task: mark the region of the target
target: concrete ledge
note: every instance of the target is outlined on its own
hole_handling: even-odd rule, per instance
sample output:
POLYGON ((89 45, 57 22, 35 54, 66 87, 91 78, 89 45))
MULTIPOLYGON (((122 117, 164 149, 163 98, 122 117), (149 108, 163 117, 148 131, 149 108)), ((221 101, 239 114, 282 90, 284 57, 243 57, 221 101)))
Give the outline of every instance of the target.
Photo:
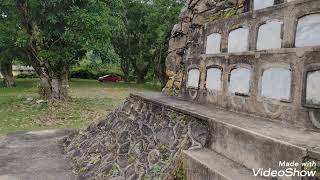
MULTIPOLYGON (((204 59, 209 58, 220 57, 239 56, 248 56, 253 55, 257 57, 258 56, 263 55, 267 55, 286 54, 295 54, 299 57, 300 57, 306 53, 313 52, 319 52, 320 50, 320 46, 309 46, 309 47, 289 48, 270 49, 266 50, 251 50, 243 52, 229 52, 214 54, 201 54, 200 56, 204 59)), ((199 57, 199 55, 195 55, 197 56, 190 56, 189 59, 193 59, 199 57)))
POLYGON ((231 180, 263 180, 264 178, 254 176, 252 171, 228 159, 223 156, 208 149, 203 149, 201 150, 192 150, 183 152, 184 161, 184 165, 188 179, 191 180, 231 180))
POLYGON ((160 93, 146 93, 140 94, 131 94, 131 95, 172 109, 200 119, 207 120, 210 124, 211 134, 212 138, 210 144, 211 149, 239 163, 244 165, 249 168, 274 168, 279 169, 278 165, 280 160, 303 162, 305 157, 311 157, 317 160, 320 154, 320 132, 315 130, 311 130, 295 127, 287 124, 283 124, 268 119, 241 114, 215 108, 192 103, 192 102, 180 100, 176 98, 164 96, 160 93))

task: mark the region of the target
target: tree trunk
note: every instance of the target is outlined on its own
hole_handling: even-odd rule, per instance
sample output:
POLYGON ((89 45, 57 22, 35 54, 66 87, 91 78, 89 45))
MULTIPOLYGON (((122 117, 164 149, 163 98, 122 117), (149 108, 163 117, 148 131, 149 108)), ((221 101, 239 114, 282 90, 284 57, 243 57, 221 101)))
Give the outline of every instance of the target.
POLYGON ((68 96, 68 78, 67 71, 66 69, 62 69, 64 70, 57 76, 53 77, 51 82, 52 90, 52 99, 57 100, 66 100, 68 96))
POLYGON ((126 58, 122 58, 121 63, 121 67, 122 71, 124 74, 124 80, 125 82, 129 82, 130 65, 130 61, 126 58))
POLYGON ((161 84, 161 88, 164 88, 165 87, 168 80, 168 77, 165 71, 166 70, 165 67, 164 68, 162 64, 157 73, 158 79, 159 80, 161 84))
POLYGON ((40 98, 48 100, 66 100, 68 97, 68 84, 69 80, 68 75, 68 67, 66 66, 62 66, 58 72, 54 72, 49 70, 51 68, 47 68, 47 70, 38 66, 35 65, 33 66, 40 78, 39 88, 39 92, 40 98))
POLYGON ((50 80, 49 78, 42 76, 40 76, 39 89, 39 94, 41 99, 47 99, 45 100, 51 99, 51 93, 52 95, 50 80))
POLYGON ((4 62, 0 64, 0 71, 4 79, 3 80, 4 86, 6 87, 10 87, 15 86, 15 79, 12 72, 12 62, 10 61, 6 62, 4 62))
POLYGON ((161 88, 163 88, 165 87, 168 80, 168 77, 166 73, 166 64, 165 64, 167 53, 166 54, 167 46, 168 45, 164 45, 164 47, 161 43, 159 50, 159 54, 157 58, 156 59, 155 73, 157 77, 161 84, 161 88))
POLYGON ((39 94, 41 99, 50 100, 66 100, 68 96, 67 92, 69 79, 68 78, 68 71, 69 67, 65 64, 61 64, 57 67, 52 67, 48 62, 35 59, 32 59, 35 57, 29 56, 30 61, 32 66, 39 77, 40 78, 39 87, 39 94))
POLYGON ((151 64, 149 61, 147 65, 143 64, 139 64, 135 61, 137 60, 132 60, 131 63, 132 63, 135 74, 137 76, 136 78, 136 82, 139 83, 144 83, 145 81, 145 77, 147 74, 150 67, 150 63, 151 64))
POLYGON ((45 78, 40 78, 39 94, 42 99, 51 100, 66 100, 68 97, 68 77, 60 79, 61 78, 54 78, 50 81, 49 79, 45 78))
POLYGON ((145 73, 143 72, 137 72, 137 78, 136 82, 139 84, 141 84, 145 82, 145 73))

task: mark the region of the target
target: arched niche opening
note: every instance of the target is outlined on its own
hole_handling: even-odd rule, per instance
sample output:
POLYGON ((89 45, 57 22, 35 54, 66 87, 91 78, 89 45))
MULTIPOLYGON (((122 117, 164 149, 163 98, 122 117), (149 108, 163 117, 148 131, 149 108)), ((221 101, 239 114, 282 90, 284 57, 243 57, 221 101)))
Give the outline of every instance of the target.
POLYGON ((316 71, 315 71, 307 73, 306 86, 306 100, 307 104, 314 105, 320 105, 320 70, 316 71))
POLYGON ((261 96, 264 97, 272 99, 281 100, 290 100, 291 88, 291 72, 289 69, 281 67, 274 67, 266 69, 263 73, 261 83, 261 96))
POLYGON ((254 0, 254 10, 257 10, 273 6, 274 4, 274 0, 254 0))
POLYGON ((187 87, 190 88, 197 88, 199 87, 200 75, 200 71, 198 69, 194 68, 195 69, 190 69, 188 72, 188 76, 187 87))
POLYGON ((249 44, 248 40, 249 30, 247 27, 243 27, 234 30, 229 33, 228 42, 228 52, 243 52, 248 51, 249 44))
POLYGON ((218 91, 222 90, 222 68, 218 67, 211 67, 207 69, 206 87, 207 90, 211 90, 218 91))
POLYGON ((314 126, 320 129, 320 110, 313 110, 313 109, 309 111, 309 117, 314 126))
POLYGON ((237 95, 249 95, 250 85, 251 73, 252 73, 250 68, 244 67, 236 67, 230 72, 229 87, 229 92, 233 93, 237 95))
POLYGON ((214 33, 210 35, 207 38, 206 50, 206 54, 217 54, 221 52, 221 35, 218 33, 214 33))
POLYGON ((272 49, 281 48, 282 40, 281 34, 283 22, 278 20, 270 20, 272 21, 268 21, 264 24, 260 26, 258 31, 257 46, 257 50, 263 50, 272 49))
POLYGON ((299 19, 298 20, 297 28, 296 32, 295 45, 297 47, 312 46, 316 46, 320 45, 320 13, 316 13, 318 14, 313 14, 305 16, 299 19))

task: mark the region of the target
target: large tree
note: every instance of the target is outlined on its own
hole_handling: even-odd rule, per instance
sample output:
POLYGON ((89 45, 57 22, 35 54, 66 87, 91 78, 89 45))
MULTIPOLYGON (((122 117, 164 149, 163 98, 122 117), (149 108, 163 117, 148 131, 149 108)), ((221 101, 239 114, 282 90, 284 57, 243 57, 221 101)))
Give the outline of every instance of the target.
POLYGON ((12 73, 12 62, 16 55, 14 52, 15 48, 16 49, 15 45, 15 41, 17 36, 16 20, 15 15, 11 9, 13 8, 12 3, 5 1, 0 1, 1 2, 0 11, 0 73, 2 74, 3 78, 3 82, 5 87, 10 87, 15 85, 15 80, 12 73))
POLYGON ((165 86, 168 78, 165 71, 166 71, 165 61, 168 53, 168 47, 171 34, 174 24, 176 24, 178 20, 179 14, 182 8, 185 4, 186 0, 153 0, 151 4, 151 10, 150 14, 147 18, 147 25, 150 29, 150 33, 154 39, 152 47, 153 56, 152 63, 153 64, 152 68, 154 76, 161 82, 162 87, 165 86))
POLYGON ((181 8, 184 4, 185 0, 143 0, 139 1, 135 0, 124 0, 124 6, 122 10, 122 16, 126 30, 114 38, 114 43, 117 52, 121 58, 121 66, 127 79, 132 67, 136 79, 138 83, 144 82, 145 78, 148 73, 152 74, 164 84, 166 80, 165 69, 165 59, 168 46, 167 46, 171 30, 176 22, 181 8))
POLYGON ((13 75, 12 68, 12 64, 13 58, 11 52, 9 55, 10 49, 0 49, 0 72, 3 77, 3 85, 6 87, 10 87, 15 86, 15 79, 13 75))
POLYGON ((0 0, 0 3, 9 3, 14 6, 9 11, 14 12, 16 19, 18 31, 17 39, 15 45, 22 49, 27 58, 29 63, 33 66, 40 79, 40 96, 45 99, 63 100, 67 98, 68 76, 69 67, 83 57, 89 51, 107 59, 112 51, 111 37, 114 27, 118 27, 119 19, 110 8, 120 1, 114 0, 44 0, 0 0))

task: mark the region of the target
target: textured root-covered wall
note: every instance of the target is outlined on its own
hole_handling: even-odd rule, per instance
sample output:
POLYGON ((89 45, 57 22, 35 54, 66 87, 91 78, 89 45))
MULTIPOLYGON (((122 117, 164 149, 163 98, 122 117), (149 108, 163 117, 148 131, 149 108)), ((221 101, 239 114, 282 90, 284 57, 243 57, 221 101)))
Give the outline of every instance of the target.
POLYGON ((169 95, 177 95, 179 94, 184 81, 185 67, 184 65, 189 55, 198 53, 193 51, 193 47, 197 47, 200 43, 202 30, 203 26, 206 22, 213 21, 241 13, 246 10, 247 7, 249 7, 248 0, 188 0, 184 9, 183 8, 179 17, 179 21, 174 27, 171 34, 171 38, 169 44, 168 55, 166 61, 166 72, 169 78, 165 88, 164 87, 163 92, 169 95))
POLYGON ((78 132, 66 138, 64 142, 66 152, 74 164, 75 170, 79 175, 79 179, 124 179, 128 180, 145 179, 183 179, 184 174, 179 161, 180 154, 182 150, 201 148, 206 144, 209 135, 208 126, 205 122, 163 107, 150 102, 147 102, 131 95, 120 107, 113 112, 107 115, 105 119, 89 126, 86 130, 78 132))

